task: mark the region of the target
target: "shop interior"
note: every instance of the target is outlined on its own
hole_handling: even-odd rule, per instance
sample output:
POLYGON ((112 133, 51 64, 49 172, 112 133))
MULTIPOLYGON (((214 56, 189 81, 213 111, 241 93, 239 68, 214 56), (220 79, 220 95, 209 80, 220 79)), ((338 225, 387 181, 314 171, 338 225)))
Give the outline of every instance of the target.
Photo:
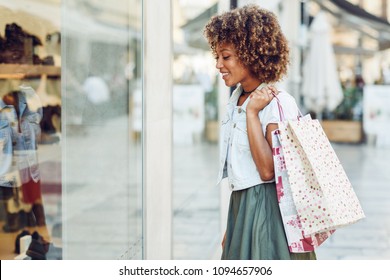
POLYGON ((0 5, 0 65, 0 95, 1 99, 0 118, 1 123, 0 132, 1 154, 0 171, 0 259, 62 259, 61 174, 61 38, 59 22, 49 20, 24 11, 11 9, 0 5))
POLYGON ((141 154, 142 104, 140 54, 140 1, 119 1, 118 6, 107 8, 108 3, 97 1, 90 6, 88 2, 51 0, 0 2, 0 91, 1 116, 0 139, 1 157, 9 161, 0 160, 0 235, 0 259, 88 259, 141 258, 142 251, 141 168, 142 163, 141 154), (20 107, 20 96, 26 96, 27 102, 20 107), (21 151, 20 143, 34 143, 21 151), (96 8, 106 12, 101 14, 96 13, 96 8), (9 96, 19 101, 11 103, 9 96), (61 13, 66 13, 67 17, 61 17, 61 13), (66 52, 66 59, 60 55, 66 52), (10 119, 9 114, 16 117, 10 119))

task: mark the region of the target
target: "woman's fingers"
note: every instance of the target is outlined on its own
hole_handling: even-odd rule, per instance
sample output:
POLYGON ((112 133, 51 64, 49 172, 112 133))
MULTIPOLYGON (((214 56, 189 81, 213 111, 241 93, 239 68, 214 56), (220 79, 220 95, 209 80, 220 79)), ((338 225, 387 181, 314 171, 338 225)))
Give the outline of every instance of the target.
POLYGON ((223 239, 221 243, 222 247, 224 247, 226 240, 226 231, 223 238, 223 239))
POLYGON ((270 103, 274 97, 278 94, 277 90, 272 86, 268 86, 261 89, 257 89, 252 92, 249 97, 251 98, 251 102, 248 104, 247 109, 252 110, 253 110, 257 113, 270 103))
POLYGON ((265 87, 261 89, 257 89, 251 94, 251 98, 256 97, 256 98, 268 101, 271 101, 273 98, 275 93, 276 96, 277 92, 274 87, 265 87))
POLYGON ((268 86, 268 88, 271 92, 272 94, 277 95, 279 93, 277 89, 273 86, 268 86))

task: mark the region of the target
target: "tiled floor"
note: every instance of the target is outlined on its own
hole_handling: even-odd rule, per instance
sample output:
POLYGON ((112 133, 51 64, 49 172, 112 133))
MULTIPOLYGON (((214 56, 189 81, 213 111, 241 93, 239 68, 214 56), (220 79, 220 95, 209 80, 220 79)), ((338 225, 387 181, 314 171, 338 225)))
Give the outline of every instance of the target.
POLYGON ((215 186, 218 157, 218 150, 216 145, 204 143, 191 146, 182 146, 176 145, 174 148, 174 165, 173 180, 174 184, 173 195, 174 210, 173 223, 173 255, 174 259, 210 259, 214 253, 216 244, 219 243, 219 224, 220 216, 219 187, 215 186))

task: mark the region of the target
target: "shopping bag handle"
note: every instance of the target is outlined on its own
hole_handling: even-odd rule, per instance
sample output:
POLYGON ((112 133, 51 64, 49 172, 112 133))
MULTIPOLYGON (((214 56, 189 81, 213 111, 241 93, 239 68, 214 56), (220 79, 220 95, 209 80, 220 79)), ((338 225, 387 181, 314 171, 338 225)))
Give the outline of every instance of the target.
MULTIPOLYGON (((277 101, 278 108, 280 120, 281 121, 287 120, 286 119, 284 115, 283 109, 279 99, 275 93, 273 91, 272 94, 277 101)), ((299 114, 297 117, 297 120, 301 120, 299 119, 303 117, 303 116, 302 112, 299 110, 298 105, 297 107, 299 114)))

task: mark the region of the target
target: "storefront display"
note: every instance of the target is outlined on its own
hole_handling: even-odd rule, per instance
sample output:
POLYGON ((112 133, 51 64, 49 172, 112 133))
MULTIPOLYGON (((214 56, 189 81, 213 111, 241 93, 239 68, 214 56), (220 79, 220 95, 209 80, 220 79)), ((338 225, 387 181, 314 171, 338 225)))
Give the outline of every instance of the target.
POLYGON ((0 251, 0 259, 62 259, 62 252, 61 233, 58 229, 62 227, 61 200, 62 187, 61 178, 61 68, 59 61, 55 62, 54 56, 59 57, 60 49, 59 30, 53 32, 52 28, 44 28, 40 19, 0 6, 0 13, 9 21, 0 23, 0 43, 0 118, 1 122, 0 133, 1 152, 0 171, 0 238, 1 242, 0 251))
MULTIPOLYGON (((0 98, 1 102, 0 153, 0 259, 139 259, 142 255, 142 219, 141 188, 142 164, 140 139, 128 139, 133 132, 142 133, 142 127, 133 128, 134 109, 131 105, 134 93, 140 90, 141 78, 140 41, 141 1, 119 1, 108 10, 103 2, 89 0, 91 7, 78 1, 29 1, 19 0, 0 4, 0 98), (31 176, 11 184, 4 179, 23 177, 26 168, 31 176), (93 13, 94 7, 102 8, 103 14, 93 13), (30 145, 24 150, 20 149, 21 141, 30 145), (27 101, 23 103, 22 94, 27 96, 27 101), (21 140, 16 142, 14 135, 20 136, 21 140), (22 166, 15 164, 23 158, 22 166), (24 131, 25 125, 30 133, 24 131), (62 19, 61 14, 68 15, 62 19)), ((142 108, 142 97, 139 106, 142 108)))

